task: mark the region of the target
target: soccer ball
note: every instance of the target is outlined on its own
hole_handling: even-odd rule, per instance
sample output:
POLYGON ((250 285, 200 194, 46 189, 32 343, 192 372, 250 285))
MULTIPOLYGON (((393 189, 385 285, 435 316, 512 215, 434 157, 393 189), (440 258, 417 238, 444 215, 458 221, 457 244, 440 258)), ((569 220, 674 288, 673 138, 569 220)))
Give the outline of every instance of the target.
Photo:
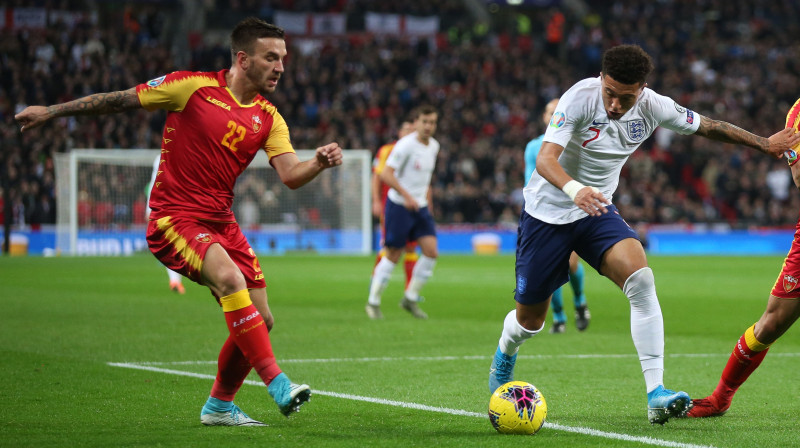
POLYGON ((545 399, 541 392, 533 385, 523 381, 511 381, 499 387, 493 394, 490 400, 488 413, 491 424, 499 433, 508 434, 522 434, 533 435, 543 426, 547 413, 547 407, 545 399))

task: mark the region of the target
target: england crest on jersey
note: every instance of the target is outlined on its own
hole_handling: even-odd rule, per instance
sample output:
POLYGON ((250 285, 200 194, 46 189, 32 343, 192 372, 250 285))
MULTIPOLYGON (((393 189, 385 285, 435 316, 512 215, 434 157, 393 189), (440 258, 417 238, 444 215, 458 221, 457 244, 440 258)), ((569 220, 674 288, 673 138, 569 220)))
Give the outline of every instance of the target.
POLYGON ((638 142, 644 139, 646 135, 645 129, 645 125, 643 120, 633 120, 628 122, 627 123, 627 131, 629 138, 633 141, 638 142))

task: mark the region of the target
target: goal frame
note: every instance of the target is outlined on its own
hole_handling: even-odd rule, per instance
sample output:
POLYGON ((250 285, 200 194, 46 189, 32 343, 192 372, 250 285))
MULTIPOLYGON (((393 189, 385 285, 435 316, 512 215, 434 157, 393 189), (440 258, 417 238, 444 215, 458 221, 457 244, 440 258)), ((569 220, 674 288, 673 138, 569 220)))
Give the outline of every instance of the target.
MULTIPOLYGON (((152 167, 153 162, 160 153, 159 149, 85 149, 82 148, 56 154, 56 192, 58 199, 57 209, 56 244, 58 253, 74 256, 78 255, 79 233, 78 204, 79 198, 78 171, 80 162, 93 161, 106 162, 112 165, 128 165, 152 167), (66 185, 59 180, 59 171, 67 170, 68 181, 66 185)), ((360 247, 333 251, 325 251, 326 254, 368 254, 372 252, 372 241, 373 233, 372 224, 370 187, 372 153, 368 150, 349 149, 342 152, 347 163, 357 162, 357 167, 350 170, 358 175, 360 190, 357 194, 360 199, 360 247)), ((272 168, 265 153, 260 151, 245 171, 252 168, 272 168)), ((295 150, 301 162, 315 157, 315 150, 295 150)), ((302 188, 311 188, 320 179, 314 179, 302 188)), ((344 168, 336 166, 337 170, 344 168)))

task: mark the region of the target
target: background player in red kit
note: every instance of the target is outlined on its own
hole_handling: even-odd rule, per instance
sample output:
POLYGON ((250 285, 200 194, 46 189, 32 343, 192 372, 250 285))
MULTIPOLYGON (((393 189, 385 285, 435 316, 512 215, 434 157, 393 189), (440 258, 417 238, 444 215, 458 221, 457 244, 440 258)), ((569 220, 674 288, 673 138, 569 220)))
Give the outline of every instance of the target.
MULTIPOLYGON (((800 220, 799 218, 792 244, 776 282, 769 296, 766 309, 758 321, 747 329, 737 342, 723 371, 717 386, 711 396, 693 400, 693 408, 688 412, 687 417, 710 417, 721 416, 726 413, 731 404, 734 394, 760 364, 766 355, 770 345, 786 332, 800 316, 800 220)), ((798 145, 787 157, 795 185, 800 189, 800 166, 797 153, 798 145)), ((797 100, 787 115, 786 128, 793 128, 797 131, 800 126, 800 100, 797 100)))
POLYGON ((151 214, 146 237, 151 251, 166 266, 209 288, 221 305, 230 333, 220 352, 217 376, 208 399, 201 412, 201 422, 207 425, 260 426, 265 424, 249 417, 233 404, 233 398, 252 368, 256 370, 283 414, 288 416, 311 397, 309 386, 293 384, 277 365, 270 343, 269 331, 274 321, 268 306, 265 280, 256 256, 240 229, 231 210, 234 182, 262 148, 283 183, 293 189, 303 186, 325 169, 342 164, 342 153, 336 142, 317 148, 315 157, 303 162, 299 161, 290 142, 288 127, 276 108, 262 96, 274 91, 284 70, 283 60, 287 53, 283 30, 256 18, 248 18, 239 23, 231 34, 232 67, 218 72, 175 72, 124 91, 96 94, 58 105, 29 107, 15 116, 23 132, 36 127, 55 117, 112 113, 141 108, 149 110, 164 109, 168 111, 162 142, 162 157, 150 198, 151 214))
MULTIPOLYGON (((384 211, 390 187, 381 181, 380 175, 386 165, 387 160, 397 141, 380 146, 373 160, 373 172, 371 181, 372 211, 373 215, 379 218, 381 234, 380 249, 376 257, 374 268, 386 254, 384 246, 385 230, 384 211)), ((408 241, 404 255, 404 266, 407 288, 412 276, 414 267, 419 257, 417 251, 417 241, 408 241)), ((414 121, 407 117, 401 124, 398 134, 398 140, 414 131, 414 121)), ((382 319, 383 315, 379 307, 366 304, 367 315, 372 319, 382 319)))

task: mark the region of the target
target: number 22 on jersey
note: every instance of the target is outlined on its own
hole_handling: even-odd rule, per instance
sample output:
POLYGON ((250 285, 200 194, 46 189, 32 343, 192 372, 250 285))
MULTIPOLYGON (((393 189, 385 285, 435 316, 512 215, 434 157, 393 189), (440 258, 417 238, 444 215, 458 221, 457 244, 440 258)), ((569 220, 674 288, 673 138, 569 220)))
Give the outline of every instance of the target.
POLYGON ((227 123, 227 127, 229 128, 229 132, 224 135, 221 142, 222 146, 226 147, 233 152, 239 151, 236 145, 244 139, 246 134, 246 130, 244 126, 238 125, 232 120, 227 123))

